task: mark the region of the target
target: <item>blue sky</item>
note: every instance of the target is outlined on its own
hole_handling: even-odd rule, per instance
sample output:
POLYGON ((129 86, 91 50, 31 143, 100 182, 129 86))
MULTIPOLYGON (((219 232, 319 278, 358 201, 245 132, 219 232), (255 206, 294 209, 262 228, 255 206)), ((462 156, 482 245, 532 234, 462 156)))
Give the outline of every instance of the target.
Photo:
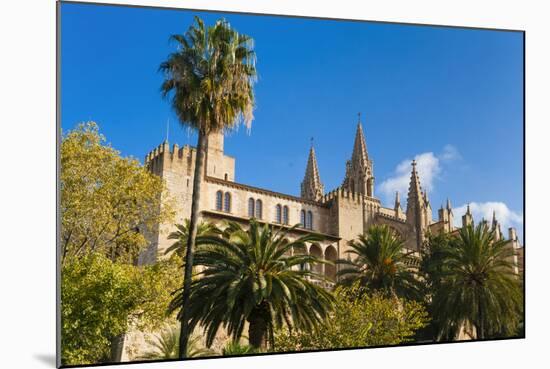
MULTIPOLYGON (((345 170, 345 160, 350 159, 357 122, 357 112, 361 112, 369 156, 374 162, 375 194, 389 205, 395 190, 406 191, 412 158, 417 158, 422 184, 428 189, 435 217, 439 206, 449 197, 456 208, 455 217, 461 216, 466 203, 471 202, 478 218, 496 211, 504 226, 522 227, 523 200, 523 34, 515 32, 324 20, 75 4, 64 3, 61 16, 61 117, 63 130, 71 129, 80 121, 95 120, 112 145, 124 154, 143 160, 146 153, 162 142, 166 135, 166 121, 170 120, 170 143, 195 145, 196 137, 180 127, 167 101, 162 99, 159 90, 162 79, 157 67, 175 47, 167 40, 171 34, 185 32, 197 13, 209 24, 223 16, 239 31, 254 37, 259 77, 255 90, 257 103, 250 135, 242 128, 226 139, 226 153, 236 158, 236 181, 298 196, 312 136, 314 141, 321 177, 327 191, 341 185, 345 170)), ((402 193, 402 202, 405 207, 406 193, 402 193)))

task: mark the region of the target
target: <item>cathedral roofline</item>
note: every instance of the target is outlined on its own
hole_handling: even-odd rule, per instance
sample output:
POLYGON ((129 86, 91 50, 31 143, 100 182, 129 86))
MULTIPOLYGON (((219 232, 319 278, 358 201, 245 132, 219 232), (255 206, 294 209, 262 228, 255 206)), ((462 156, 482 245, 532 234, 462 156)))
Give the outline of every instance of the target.
POLYGON ((222 184, 231 187, 239 189, 247 190, 264 194, 285 199, 314 206, 327 208, 329 206, 324 203, 306 199, 295 196, 273 191, 240 183, 226 180, 209 176, 205 176, 205 181, 208 182, 222 184))

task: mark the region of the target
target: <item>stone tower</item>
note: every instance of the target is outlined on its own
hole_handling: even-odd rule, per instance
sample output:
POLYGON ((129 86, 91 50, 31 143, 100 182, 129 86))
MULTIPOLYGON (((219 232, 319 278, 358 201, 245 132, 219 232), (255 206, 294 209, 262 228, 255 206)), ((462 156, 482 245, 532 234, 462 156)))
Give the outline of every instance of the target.
POLYGON ((304 199, 316 201, 320 201, 324 194, 324 188, 321 182, 314 149, 313 144, 310 149, 309 156, 307 164, 304 178, 301 184, 301 197, 304 199))
POLYGON ((346 174, 342 186, 345 189, 353 193, 357 193, 372 197, 374 193, 374 180, 372 162, 368 157, 366 143, 361 123, 362 122, 358 121, 353 151, 351 159, 346 162, 346 174))
POLYGON ((419 250, 423 243, 428 224, 427 223, 428 216, 427 215, 427 207, 425 201, 427 201, 427 196, 422 191, 418 174, 416 168, 416 161, 413 159, 408 193, 406 215, 406 222, 411 226, 412 232, 411 237, 409 237, 409 245, 419 250))

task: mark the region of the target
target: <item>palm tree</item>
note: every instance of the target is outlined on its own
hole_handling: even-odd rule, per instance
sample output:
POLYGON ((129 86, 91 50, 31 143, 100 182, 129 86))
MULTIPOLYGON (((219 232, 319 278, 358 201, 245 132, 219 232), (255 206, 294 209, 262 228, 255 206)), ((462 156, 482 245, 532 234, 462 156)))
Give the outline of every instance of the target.
MULTIPOLYGON (((184 254, 188 241, 190 223, 189 219, 185 219, 184 224, 176 224, 175 226, 177 230, 170 233, 168 239, 176 240, 172 245, 165 250, 165 255, 175 251, 180 257, 184 258, 184 254)), ((208 222, 200 222, 197 227, 197 236, 220 234, 220 230, 216 226, 215 224, 208 222)))
MULTIPOLYGON (((436 315, 434 309, 433 301, 434 294, 438 291, 444 292, 441 289, 444 273, 444 263, 453 235, 441 232, 436 234, 428 233, 421 250, 421 260, 419 270, 421 277, 423 288, 423 301, 431 318, 436 315)), ((417 336, 418 341, 451 340, 458 335, 461 326, 456 324, 453 326, 447 324, 445 337, 440 336, 441 328, 439 322, 435 319, 431 319, 427 326, 417 332, 417 336)))
MULTIPOLYGON (((192 328, 199 324, 205 327, 206 334, 206 343, 208 347, 212 344, 218 330, 222 326, 226 328, 229 335, 236 341, 242 337, 245 323, 249 323, 248 335, 250 344, 254 349, 265 350, 268 339, 272 348, 274 344, 273 330, 286 324, 289 329, 312 329, 327 316, 333 305, 333 298, 330 293, 314 283, 310 279, 324 279, 308 268, 302 269, 301 265, 311 265, 322 261, 306 253, 306 243, 320 242, 324 238, 316 234, 308 234, 292 241, 286 236, 296 228, 275 230, 266 224, 262 226, 253 218, 247 231, 238 224, 231 221, 223 237, 209 236, 197 237, 196 263, 205 267, 200 277, 193 281, 190 309, 190 324, 192 328)), ((182 294, 177 294, 170 306, 171 311, 179 309, 182 304, 182 294)))
POLYGON ((359 280, 361 285, 373 290, 384 292, 390 295, 416 299, 420 298, 420 284, 413 268, 415 260, 411 252, 404 252, 404 244, 400 237, 389 227, 385 225, 375 225, 370 227, 364 235, 359 235, 357 240, 353 240, 348 243, 351 249, 346 252, 352 257, 348 260, 342 259, 337 262, 343 266, 337 273, 341 284, 348 284, 359 280))
POLYGON ((184 303, 182 307, 180 345, 181 358, 185 358, 185 349, 189 336, 188 318, 187 314, 189 301, 193 262, 193 253, 199 217, 199 206, 207 137, 210 133, 222 132, 233 128, 244 122, 249 129, 253 117, 252 113, 254 104, 253 84, 256 76, 255 57, 251 38, 234 30, 225 19, 218 20, 213 26, 206 27, 200 18, 195 17, 195 22, 184 35, 174 35, 170 38, 177 43, 178 49, 161 64, 159 69, 164 73, 165 79, 161 87, 162 95, 167 98, 171 93, 171 104, 181 124, 196 130, 198 134, 198 141, 194 172, 192 201, 188 240, 186 247, 186 259, 184 271, 184 303))
POLYGON ((243 355, 256 353, 258 351, 249 345, 243 345, 238 342, 236 342, 232 340, 227 344, 225 346, 222 350, 222 355, 224 356, 243 355))
POLYGON ((470 225, 462 228, 456 237, 451 240, 443 261, 441 285, 434 295, 433 300, 435 317, 441 325, 441 335, 445 336, 449 330, 456 329, 456 325, 471 324, 476 328, 477 338, 482 339, 501 334, 507 335, 514 334, 520 321, 522 313, 522 293, 520 281, 514 271, 512 260, 515 251, 508 245, 507 240, 495 240, 494 232, 490 230, 486 224, 480 223, 475 227, 470 225))
MULTIPOLYGON (((154 336, 154 339, 148 340, 147 342, 152 348, 152 349, 139 356, 138 359, 148 360, 152 360, 175 359, 179 357, 179 327, 167 325, 160 333, 154 336)), ((200 336, 195 336, 190 339, 187 350, 186 357, 198 357, 211 356, 215 354, 212 350, 200 347, 200 336)))

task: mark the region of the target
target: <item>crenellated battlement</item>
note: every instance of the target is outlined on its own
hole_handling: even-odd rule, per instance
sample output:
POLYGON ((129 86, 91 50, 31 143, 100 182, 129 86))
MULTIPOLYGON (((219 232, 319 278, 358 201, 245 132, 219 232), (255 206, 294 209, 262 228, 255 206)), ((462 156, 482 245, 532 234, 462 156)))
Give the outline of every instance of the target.
POLYGON ((186 172, 190 172, 191 168, 194 163, 193 159, 196 151, 197 150, 189 145, 185 145, 181 147, 177 144, 173 144, 170 149, 169 143, 165 141, 148 153, 145 157, 144 164, 149 170, 158 175, 162 175, 162 172, 172 169, 186 172))
POLYGON ((145 157, 145 165, 152 161, 156 160, 160 160, 164 158, 165 154, 168 154, 167 158, 171 160, 181 160, 188 157, 190 153, 197 150, 189 145, 185 145, 181 147, 177 144, 173 144, 171 151, 168 144, 166 141, 165 141, 148 153, 145 157))
POLYGON ((370 197, 358 192, 353 192, 344 187, 340 186, 335 189, 323 195, 321 199, 321 203, 327 203, 331 201, 346 201, 350 203, 362 204, 365 201, 370 201, 380 203, 378 199, 370 197))

